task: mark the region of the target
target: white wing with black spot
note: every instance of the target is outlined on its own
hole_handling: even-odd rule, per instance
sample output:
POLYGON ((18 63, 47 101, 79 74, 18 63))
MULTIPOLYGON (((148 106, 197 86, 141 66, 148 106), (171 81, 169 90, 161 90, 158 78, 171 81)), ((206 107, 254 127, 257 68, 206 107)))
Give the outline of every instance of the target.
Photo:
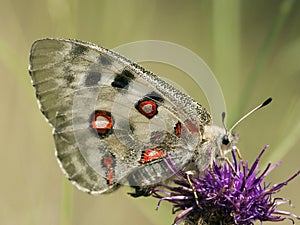
POLYGON ((165 179, 172 175, 162 159, 168 155, 172 157, 178 169, 186 166, 193 156, 195 149, 201 141, 203 126, 211 123, 210 115, 205 109, 191 98, 150 72, 116 53, 90 43, 67 39, 43 39, 35 42, 31 48, 29 70, 39 103, 42 112, 53 127, 57 158, 62 169, 66 175, 79 189, 94 194, 106 192, 115 188, 120 184, 127 182, 130 174, 130 183, 134 186, 142 186, 151 184, 165 179))

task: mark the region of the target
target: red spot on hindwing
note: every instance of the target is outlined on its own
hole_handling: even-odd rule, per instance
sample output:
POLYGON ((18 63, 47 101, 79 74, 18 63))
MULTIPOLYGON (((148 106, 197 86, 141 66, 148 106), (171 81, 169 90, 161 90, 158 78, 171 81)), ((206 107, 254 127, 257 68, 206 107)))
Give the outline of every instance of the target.
POLYGON ((112 130, 114 122, 112 117, 110 113, 106 111, 96 110, 91 119, 91 126, 97 133, 100 137, 104 137, 112 133, 112 130))
POLYGON ((111 153, 107 153, 102 159, 101 162, 102 165, 106 171, 106 175, 105 179, 106 179, 108 185, 110 185, 114 184, 115 170, 116 163, 115 158, 111 153))
POLYGON ((112 185, 114 182, 114 178, 115 174, 113 173, 115 173, 114 169, 110 168, 109 168, 106 173, 106 177, 107 183, 108 185, 112 185))
POLYGON ((181 134, 181 131, 182 127, 181 122, 178 121, 175 126, 174 129, 174 133, 175 131, 176 136, 180 138, 181 134))
POLYGON ((103 161, 103 165, 107 168, 111 168, 115 162, 114 163, 114 159, 110 156, 105 156, 107 157, 104 157, 103 161))
POLYGON ((147 163, 155 160, 160 159, 165 156, 165 152, 161 149, 147 149, 143 151, 142 156, 140 160, 141 163, 147 163))

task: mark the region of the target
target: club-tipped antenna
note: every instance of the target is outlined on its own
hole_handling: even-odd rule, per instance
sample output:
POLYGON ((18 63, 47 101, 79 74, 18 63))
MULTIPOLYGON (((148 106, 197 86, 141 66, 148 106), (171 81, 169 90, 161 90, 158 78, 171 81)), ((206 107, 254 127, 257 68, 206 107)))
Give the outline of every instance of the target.
POLYGON ((243 120, 256 111, 265 106, 269 104, 272 100, 272 99, 270 96, 269 98, 264 101, 264 102, 253 109, 246 114, 241 118, 233 125, 229 131, 230 134, 234 128, 243 120))

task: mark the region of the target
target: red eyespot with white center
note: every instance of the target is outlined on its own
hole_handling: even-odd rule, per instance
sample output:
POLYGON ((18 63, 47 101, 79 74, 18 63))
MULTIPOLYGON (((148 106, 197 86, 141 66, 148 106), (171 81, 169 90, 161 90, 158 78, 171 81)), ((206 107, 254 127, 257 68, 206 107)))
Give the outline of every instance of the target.
POLYGON ((146 149, 145 151, 144 149, 142 156, 140 160, 141 163, 147 163, 155 160, 160 159, 165 156, 165 152, 161 149, 146 149))
POLYGON ((114 122, 112 117, 110 113, 106 111, 102 111, 98 110, 92 115, 91 127, 96 131, 99 136, 104 136, 109 134, 112 133, 113 124, 114 122))
POLYGON ((157 105, 154 101, 150 100, 146 100, 141 102, 140 102, 137 107, 138 111, 145 116, 150 119, 151 118, 157 114, 157 105))
POLYGON ((135 104, 135 108, 143 115, 149 119, 153 118, 158 112, 159 103, 163 103, 164 102, 164 98, 163 100, 162 96, 155 92, 152 92, 147 94, 135 104))

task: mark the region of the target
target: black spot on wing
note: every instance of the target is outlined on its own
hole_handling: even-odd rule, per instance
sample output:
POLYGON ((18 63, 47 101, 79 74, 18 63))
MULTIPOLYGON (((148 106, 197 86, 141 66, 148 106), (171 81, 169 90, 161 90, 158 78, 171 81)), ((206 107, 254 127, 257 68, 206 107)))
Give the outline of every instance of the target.
POLYGON ((144 96, 143 100, 153 100, 157 102, 163 102, 164 100, 161 95, 153 91, 154 92, 148 93, 148 94, 144 96))
POLYGON ((75 57, 76 57, 83 54, 88 51, 88 47, 82 45, 76 44, 74 45, 73 45, 70 51, 70 55, 74 56, 75 57))
POLYGON ((63 67, 63 70, 64 74, 63 79, 65 80, 67 87, 71 87, 69 86, 74 82, 75 78, 74 74, 70 66, 70 65, 67 64, 67 65, 63 67))
POLYGON ((131 122, 129 122, 129 128, 132 133, 134 133, 135 129, 135 127, 133 123, 131 122))
POLYGON ((109 58, 103 55, 101 55, 100 57, 99 55, 98 62, 101 64, 107 66, 107 65, 111 65, 112 64, 112 60, 109 58))
POLYGON ((119 74, 117 74, 113 82, 111 83, 112 87, 118 88, 122 89, 127 88, 132 79, 134 79, 134 75, 129 71, 125 69, 119 74))
POLYGON ((64 77, 68 84, 71 84, 75 79, 75 77, 71 74, 68 75, 64 77))
POLYGON ((88 86, 93 86, 98 85, 99 80, 100 82, 101 77, 101 73, 99 72, 94 71, 90 71, 86 76, 85 82, 85 86, 90 87, 88 86))

